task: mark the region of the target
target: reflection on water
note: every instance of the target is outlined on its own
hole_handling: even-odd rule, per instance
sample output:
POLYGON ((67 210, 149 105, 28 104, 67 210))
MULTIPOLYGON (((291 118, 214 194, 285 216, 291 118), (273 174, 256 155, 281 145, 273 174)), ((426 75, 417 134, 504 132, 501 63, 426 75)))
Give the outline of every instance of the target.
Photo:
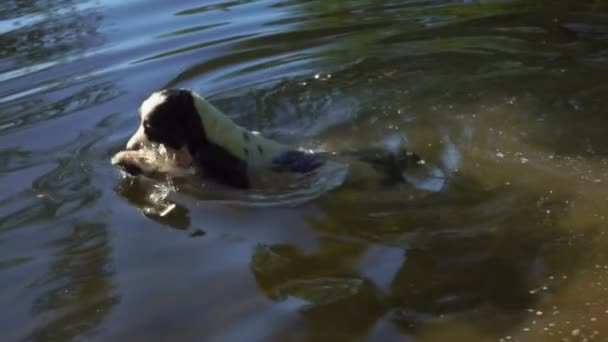
POLYGON ((58 252, 54 256, 47 275, 43 275, 32 286, 43 291, 34 301, 31 309, 33 315, 40 324, 34 324, 35 328, 30 337, 35 340, 65 340, 75 336, 86 336, 92 333, 97 325, 102 321, 112 306, 119 302, 119 298, 112 283, 113 266, 110 258, 111 248, 108 243, 107 228, 96 224, 84 223, 76 223, 71 229, 71 234, 50 242, 58 252))
POLYGON ((608 170, 605 107, 608 18, 607 2, 563 0, 405 1, 107 1, 4 1, 0 13, 0 252, 0 330, 6 340, 147 340, 151 339, 208 340, 305 340, 538 341, 606 339, 608 255, 604 252, 608 170), (206 95, 239 123, 285 142, 311 149, 330 151, 394 145, 398 139, 426 160, 424 172, 407 172, 408 184, 377 187, 360 179, 329 192, 321 191, 292 207, 235 206, 234 198, 248 204, 258 195, 182 184, 124 178, 108 162, 137 126, 137 105, 152 91, 168 86, 190 87, 206 95))

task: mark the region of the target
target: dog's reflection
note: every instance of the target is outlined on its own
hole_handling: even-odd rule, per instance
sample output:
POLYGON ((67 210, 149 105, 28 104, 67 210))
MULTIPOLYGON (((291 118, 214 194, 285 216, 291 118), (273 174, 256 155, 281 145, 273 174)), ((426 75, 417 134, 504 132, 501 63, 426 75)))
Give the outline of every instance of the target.
POLYGON ((126 199, 128 203, 136 207, 147 217, 163 225, 169 226, 179 230, 185 230, 189 228, 191 221, 188 208, 171 199, 170 195, 174 190, 174 185, 170 182, 160 182, 144 177, 123 177, 116 190, 119 195, 126 199))

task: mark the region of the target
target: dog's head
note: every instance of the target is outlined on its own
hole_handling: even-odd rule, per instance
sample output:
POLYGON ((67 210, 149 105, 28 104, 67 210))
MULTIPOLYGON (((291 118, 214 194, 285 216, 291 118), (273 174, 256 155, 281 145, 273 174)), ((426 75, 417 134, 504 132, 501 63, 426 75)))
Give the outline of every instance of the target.
POLYGON ((126 146, 126 151, 121 151, 112 158, 113 163, 132 175, 142 174, 150 176, 157 174, 167 173, 175 176, 181 174, 183 170, 189 169, 193 161, 193 149, 201 144, 202 126, 191 91, 179 89, 154 92, 139 107, 140 124, 137 130, 129 140, 126 146))
MULTIPOLYGON (((179 166, 184 166, 184 160, 211 177, 227 184, 239 187, 248 187, 247 162, 230 153, 225 147, 213 140, 213 136, 207 136, 203 118, 211 116, 218 117, 223 114, 206 102, 203 98, 189 90, 183 89, 169 89, 153 93, 142 104, 139 109, 140 119, 140 124, 136 132, 129 140, 126 146, 127 150, 155 149, 162 145, 166 150, 169 156, 173 156, 179 166)), ((121 160, 130 162, 137 159, 131 158, 121 160)), ((123 166, 122 162, 116 165, 123 166)))
POLYGON ((127 150, 134 150, 155 145, 164 145, 167 149, 180 150, 186 147, 192 154, 195 146, 204 136, 201 120, 195 104, 195 100, 191 91, 182 89, 171 89, 153 93, 143 102, 139 109, 140 119, 140 125, 137 131, 129 140, 127 144, 127 150))

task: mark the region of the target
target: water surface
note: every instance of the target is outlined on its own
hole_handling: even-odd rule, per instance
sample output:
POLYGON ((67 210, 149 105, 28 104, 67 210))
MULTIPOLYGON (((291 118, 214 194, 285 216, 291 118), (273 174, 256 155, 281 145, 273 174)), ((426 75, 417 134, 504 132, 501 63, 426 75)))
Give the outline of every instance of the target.
POLYGON ((470 1, 305 1, 168 1, 5 0, 0 7, 0 328, 2 340, 37 340, 332 341, 509 341, 603 340, 608 338, 608 256, 605 251, 608 187, 607 90, 608 62, 608 5, 601 1, 488 0, 470 1), (188 191, 166 191, 168 184, 124 178, 108 162, 137 126, 137 106, 150 92, 167 87, 189 87, 203 94, 241 124, 282 141, 323 151, 391 145, 397 136, 438 172, 435 181, 412 172, 404 184, 393 186, 352 182, 299 206, 249 207, 206 198, 188 191), (173 206, 166 216, 157 215, 157 204, 173 206))

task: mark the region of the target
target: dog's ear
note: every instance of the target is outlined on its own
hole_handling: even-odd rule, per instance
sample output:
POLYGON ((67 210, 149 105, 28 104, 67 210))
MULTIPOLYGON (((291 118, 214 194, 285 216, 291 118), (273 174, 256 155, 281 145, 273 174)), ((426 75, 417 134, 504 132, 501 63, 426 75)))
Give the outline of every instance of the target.
POLYGON ((192 155, 196 155, 200 153, 205 149, 209 142, 208 143, 206 132, 202 120, 201 115, 198 111, 195 102, 196 100, 191 91, 187 90, 182 90, 180 95, 184 110, 181 114, 183 115, 182 118, 185 125, 185 130, 184 135, 189 151, 192 155))

